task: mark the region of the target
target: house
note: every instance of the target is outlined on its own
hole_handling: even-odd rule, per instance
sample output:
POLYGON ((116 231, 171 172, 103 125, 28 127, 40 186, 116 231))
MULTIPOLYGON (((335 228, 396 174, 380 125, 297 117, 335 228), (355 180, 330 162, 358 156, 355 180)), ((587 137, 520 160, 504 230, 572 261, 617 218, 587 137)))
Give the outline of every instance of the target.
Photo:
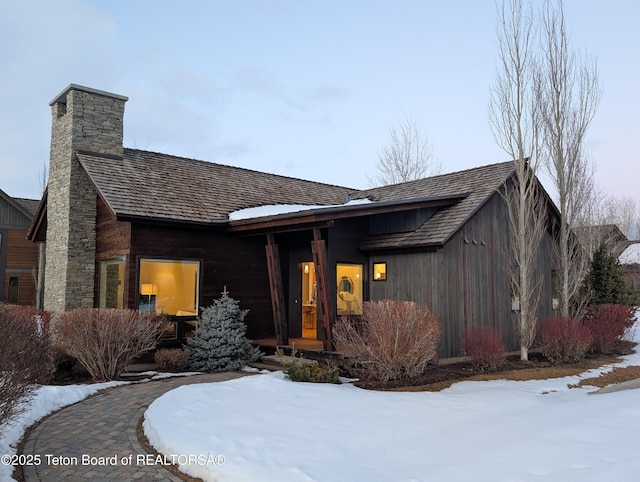
POLYGON ((13 198, 0 189, 0 302, 36 306, 36 282, 38 273, 39 251, 38 246, 28 241, 26 235, 38 205, 38 200, 13 198))
POLYGON ((577 227, 575 231, 579 239, 581 244, 585 249, 591 258, 595 250, 603 243, 604 243, 610 253, 618 259, 626 249, 634 243, 634 241, 630 241, 625 234, 621 231, 617 225, 613 224, 607 224, 605 225, 597 225, 577 227))
POLYGON ((625 282, 633 291, 636 295, 640 295, 640 268, 638 252, 639 240, 629 240, 616 224, 609 224, 605 225, 585 226, 575 230, 579 237, 581 243, 592 258, 594 250, 604 243, 609 253, 619 260, 621 264, 621 269, 625 282))
MULTIPOLYGON (((412 300, 428 306, 442 317, 443 332, 439 352, 441 357, 464 355, 464 328, 473 325, 495 325, 509 349, 518 348, 510 282, 509 231, 504 193, 512 181, 513 163, 506 162, 411 182, 365 190, 358 190, 141 150, 123 148, 122 137, 126 97, 71 84, 52 100, 52 134, 49 184, 29 232, 29 239, 46 243, 45 308, 56 312, 81 307, 133 308, 167 314, 172 321, 166 335, 177 342, 192 334, 199 307, 210 305, 225 287, 250 312, 246 319, 251 339, 270 338, 283 345, 291 339, 321 340, 325 350, 333 349, 331 330, 339 315, 360 315, 363 301, 382 299, 412 300)), ((552 316, 553 238, 549 228, 537 268, 541 282, 540 318, 552 316)), ((550 201, 550 226, 556 213, 550 201)))

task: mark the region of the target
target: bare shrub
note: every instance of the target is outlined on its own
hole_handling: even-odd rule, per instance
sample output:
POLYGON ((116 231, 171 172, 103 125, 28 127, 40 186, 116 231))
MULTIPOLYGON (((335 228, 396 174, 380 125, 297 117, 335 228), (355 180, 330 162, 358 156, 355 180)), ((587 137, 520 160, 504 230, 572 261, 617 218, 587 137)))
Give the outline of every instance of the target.
POLYGON ((583 324, 588 327, 593 337, 593 342, 591 348, 592 352, 598 354, 614 354, 621 353, 624 342, 629 341, 633 338, 633 330, 635 321, 636 321, 634 308, 626 305, 620 305, 605 304, 601 305, 594 305, 589 308, 583 320, 583 324))
POLYGON ((553 364, 564 363, 575 363, 580 361, 584 358, 592 343, 593 339, 588 327, 582 324, 578 321, 570 318, 554 318, 546 321, 543 326, 540 338, 539 347, 544 357, 553 364))
POLYGON ((186 353, 180 348, 172 348, 166 349, 159 349, 154 355, 154 360, 157 365, 159 370, 171 372, 179 372, 184 370, 188 365, 186 353))
POLYGON ((338 351, 342 352, 362 379, 382 382, 420 375, 424 370, 428 362, 435 357, 441 329, 439 317, 426 308, 413 302, 404 301, 382 300, 363 303, 363 313, 359 321, 345 317, 341 318, 336 325, 333 333, 338 351))
POLYGON ((54 371, 54 366, 50 346, 48 327, 48 313, 42 312, 30 307, 16 305, 0 304, 0 333, 2 333, 2 342, 0 346, 0 426, 21 411, 21 402, 27 401, 36 384, 46 383, 50 381, 54 371))
POLYGON ((56 345, 78 360, 95 380, 111 380, 117 377, 133 359, 141 354, 154 348, 162 332, 164 319, 152 313, 144 313, 132 310, 104 309, 79 309, 59 314, 52 319, 52 326, 56 345))
POLYGON ((493 327, 487 326, 476 326, 468 328, 465 334, 465 349, 467 354, 471 359, 474 366, 481 371, 495 371, 504 366, 506 359, 505 354, 505 350, 498 333, 493 327))

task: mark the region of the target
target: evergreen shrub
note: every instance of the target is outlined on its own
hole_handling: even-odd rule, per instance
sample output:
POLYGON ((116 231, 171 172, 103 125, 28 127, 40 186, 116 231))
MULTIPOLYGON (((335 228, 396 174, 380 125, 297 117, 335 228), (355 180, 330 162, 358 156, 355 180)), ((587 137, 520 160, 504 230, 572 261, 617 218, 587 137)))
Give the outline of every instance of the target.
POLYGON ((249 310, 241 310, 238 301, 230 297, 225 288, 220 298, 214 301, 213 305, 203 308, 198 319, 197 332, 196 336, 187 340, 186 353, 190 369, 206 371, 231 371, 240 369, 249 363, 258 360, 262 354, 258 348, 254 347, 246 337, 246 326, 243 321, 249 310))
POLYGON ((589 304, 594 305, 632 305, 638 302, 634 293, 630 286, 625 283, 620 262, 617 257, 610 253, 605 244, 601 243, 594 253, 585 282, 589 299, 589 304))
MULTIPOLYGON (((291 381, 298 382, 327 383, 339 384, 339 366, 328 362, 323 364, 319 363, 314 360, 307 360, 302 356, 296 357, 296 350, 292 349, 291 359, 283 362, 283 371, 291 381)), ((284 356, 282 351, 279 347, 276 351, 276 355, 284 360, 284 356)))

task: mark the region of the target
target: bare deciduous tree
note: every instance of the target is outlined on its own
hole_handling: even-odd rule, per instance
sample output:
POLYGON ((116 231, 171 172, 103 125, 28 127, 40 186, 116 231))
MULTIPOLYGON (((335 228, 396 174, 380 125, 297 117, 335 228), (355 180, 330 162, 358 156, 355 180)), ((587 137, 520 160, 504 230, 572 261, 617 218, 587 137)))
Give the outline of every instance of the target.
POLYGON ((513 185, 506 185, 504 195, 509 211, 509 224, 512 235, 510 246, 505 249, 506 256, 513 262, 514 269, 510 270, 511 288, 513 295, 518 301, 516 310, 521 360, 528 360, 528 351, 536 336, 540 295, 540 276, 535 270, 542 240, 545 234, 546 212, 546 201, 537 181, 539 124, 537 106, 533 87, 534 71, 534 48, 533 13, 530 6, 524 12, 520 0, 508 0, 508 9, 504 1, 498 8, 498 40, 499 62, 496 82, 492 89, 489 110, 489 119, 493 134, 499 146, 513 159, 514 165, 513 185))
POLYGON ((547 0, 544 4, 541 17, 541 44, 542 56, 538 66, 537 87, 538 105, 541 114, 545 154, 548 170, 557 190, 560 219, 558 230, 558 244, 560 303, 561 314, 566 317, 571 315, 571 301, 580 289, 588 266, 588 259, 571 229, 580 224, 581 213, 593 188, 593 169, 585 151, 585 135, 598 107, 601 94, 596 60, 577 53, 571 49, 565 23, 563 1, 554 6, 547 0))
POLYGON ((618 197, 611 195, 605 197, 602 202, 601 211, 601 218, 599 224, 616 224, 629 240, 635 240, 640 239, 640 234, 638 231, 640 227, 640 211, 638 203, 633 198, 626 196, 618 197))
POLYGON ((421 131, 415 120, 406 115, 398 127, 391 127, 389 144, 381 149, 378 153, 377 176, 369 182, 373 185, 387 185, 414 180, 441 173, 441 164, 434 156, 433 150, 428 139, 421 131))

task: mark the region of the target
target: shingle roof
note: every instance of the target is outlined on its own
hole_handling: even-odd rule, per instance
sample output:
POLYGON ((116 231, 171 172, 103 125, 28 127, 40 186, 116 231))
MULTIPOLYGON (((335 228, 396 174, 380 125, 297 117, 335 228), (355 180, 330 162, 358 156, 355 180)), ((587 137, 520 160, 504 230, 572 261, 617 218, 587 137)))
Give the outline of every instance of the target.
POLYGON ((573 228, 583 246, 590 252, 594 252, 601 243, 605 243, 608 249, 615 257, 619 257, 633 242, 629 240, 625 234, 621 231, 617 225, 613 224, 602 225, 584 226, 573 228))
POLYGON ((327 205, 344 203, 346 194, 356 190, 350 188, 308 181, 241 168, 134 149, 124 149, 123 158, 112 157, 84 152, 78 152, 78 159, 101 195, 117 216, 137 217, 194 223, 213 223, 227 220, 229 213, 240 209, 271 204, 294 204, 327 205))
POLYGON ((457 204, 439 211, 416 230, 412 232, 369 236, 361 243, 360 248, 364 250, 385 249, 404 247, 436 245, 445 243, 503 184, 513 173, 513 162, 509 161, 427 178, 410 182, 381 187, 359 192, 357 196, 368 197, 375 201, 385 201, 408 198, 429 197, 468 193, 467 197, 457 204))
POLYGON ((360 190, 309 181, 230 166, 135 149, 124 149, 123 158, 83 152, 76 155, 100 194, 116 215, 126 217, 209 224, 227 222, 229 213, 245 208, 276 204, 333 205, 345 203, 346 193, 356 199, 369 198, 374 201, 397 201, 458 195, 465 196, 458 204, 441 209, 414 232, 368 236, 359 247, 364 250, 385 249, 443 244, 451 236, 498 190, 513 171, 513 162, 499 163, 404 183, 364 190, 360 190))
POLYGON ((32 217, 34 216, 37 210, 40 201, 38 200, 29 199, 21 198, 13 198, 15 202, 19 204, 23 207, 30 213, 32 217))
POLYGON ((0 199, 3 199, 11 205, 15 209, 20 212, 26 217, 32 219, 34 216, 38 206, 39 202, 38 200, 27 199, 21 198, 16 198, 9 195, 0 189, 0 199))

